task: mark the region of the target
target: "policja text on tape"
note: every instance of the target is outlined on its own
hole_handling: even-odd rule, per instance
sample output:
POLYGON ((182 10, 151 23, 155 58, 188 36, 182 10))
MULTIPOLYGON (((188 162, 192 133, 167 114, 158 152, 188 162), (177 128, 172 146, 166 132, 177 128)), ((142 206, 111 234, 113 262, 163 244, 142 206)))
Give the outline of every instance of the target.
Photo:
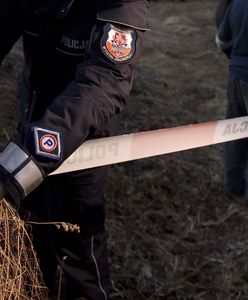
POLYGON ((50 175, 53 175, 96 167, 135 160, 149 157, 171 153, 225 142, 244 138, 248 138, 248 117, 235 118, 182 126, 123 135, 92 140, 89 140, 82 144, 68 159, 64 161, 62 165, 50 175))

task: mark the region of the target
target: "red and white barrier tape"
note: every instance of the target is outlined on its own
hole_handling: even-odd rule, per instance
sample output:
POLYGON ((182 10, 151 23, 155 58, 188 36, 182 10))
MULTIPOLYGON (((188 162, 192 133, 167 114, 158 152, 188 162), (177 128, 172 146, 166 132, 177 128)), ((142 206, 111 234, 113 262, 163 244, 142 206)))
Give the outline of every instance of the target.
POLYGON ((176 127, 136 133, 98 139, 86 141, 54 172, 51 175, 85 169, 100 166, 140 159, 180 151, 191 149, 248 137, 248 117, 241 117, 239 118, 229 119, 176 127))

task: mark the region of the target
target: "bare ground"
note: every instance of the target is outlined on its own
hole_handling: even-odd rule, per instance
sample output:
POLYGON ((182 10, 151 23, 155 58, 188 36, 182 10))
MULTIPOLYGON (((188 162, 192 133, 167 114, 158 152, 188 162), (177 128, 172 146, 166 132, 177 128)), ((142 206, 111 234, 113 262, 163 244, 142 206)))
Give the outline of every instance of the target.
MULTIPOLYGON (((110 174, 106 196, 108 213, 107 226, 109 233, 109 245, 112 285, 111 299, 116 300, 126 299, 167 300, 221 300, 248 299, 248 257, 247 250, 248 212, 243 199, 226 197, 222 192, 223 170, 223 144, 211 146, 137 161, 114 165, 110 174)), ((217 1, 185 0, 158 0, 151 3, 150 18, 151 31, 147 35, 142 58, 137 69, 135 83, 131 98, 122 117, 120 133, 134 132, 211 121, 225 118, 226 98, 227 60, 216 49, 214 40, 215 34, 214 15, 217 1)), ((16 71, 20 68, 21 60, 20 50, 17 46, 5 61, 0 73, 1 120, 0 145, 4 145, 8 135, 12 136, 17 120, 11 116, 16 113, 15 84, 16 71)))

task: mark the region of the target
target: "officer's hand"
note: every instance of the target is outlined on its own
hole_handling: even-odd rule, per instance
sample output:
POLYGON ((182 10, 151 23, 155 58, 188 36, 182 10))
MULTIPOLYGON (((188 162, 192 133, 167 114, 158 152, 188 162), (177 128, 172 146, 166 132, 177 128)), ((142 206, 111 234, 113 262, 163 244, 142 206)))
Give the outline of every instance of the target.
POLYGON ((2 200, 6 195, 6 191, 2 182, 0 180, 0 200, 2 200))

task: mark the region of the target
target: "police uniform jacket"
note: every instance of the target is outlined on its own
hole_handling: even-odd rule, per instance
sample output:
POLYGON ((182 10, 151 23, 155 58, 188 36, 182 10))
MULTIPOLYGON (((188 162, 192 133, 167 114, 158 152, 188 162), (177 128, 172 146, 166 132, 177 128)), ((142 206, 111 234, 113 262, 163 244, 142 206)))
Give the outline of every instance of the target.
POLYGON ((217 45, 229 58, 229 71, 230 77, 235 78, 239 78, 247 82, 248 80, 248 46, 247 42, 248 32, 248 1, 244 0, 232 0, 230 4, 227 9, 222 21, 219 26, 216 39, 217 45))
POLYGON ((6 147, 0 156, 1 177, 5 184, 11 197, 17 199, 21 199, 43 181, 46 176, 54 170, 75 150, 86 140, 101 136, 107 136, 113 133, 113 124, 126 102, 132 86, 134 67, 140 55, 144 31, 147 31, 147 0, 93 0, 89 1, 75 0, 59 0, 53 1, 35 0, 0 0, 0 34, 1 38, 0 57, 1 62, 17 40, 22 36, 24 55, 24 68, 19 81, 19 92, 23 108, 22 114, 23 118, 18 133, 6 147))

